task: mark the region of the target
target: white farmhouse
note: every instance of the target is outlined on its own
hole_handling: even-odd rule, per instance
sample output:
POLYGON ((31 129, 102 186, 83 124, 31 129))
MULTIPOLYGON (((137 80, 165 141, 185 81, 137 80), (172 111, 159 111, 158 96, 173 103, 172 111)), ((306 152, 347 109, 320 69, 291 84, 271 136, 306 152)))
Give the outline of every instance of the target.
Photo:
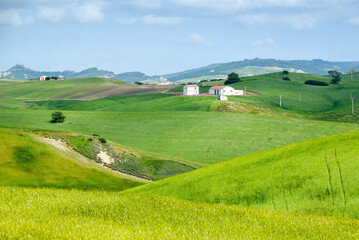
POLYGON ((183 95, 190 96, 199 95, 199 86, 197 85, 185 85, 183 88, 183 95))
POLYGON ((243 90, 236 90, 233 88, 229 86, 214 86, 209 89, 209 94, 214 95, 244 95, 244 94, 243 90))
POLYGON ((48 76, 44 75, 45 76, 40 76, 39 79, 41 81, 45 81, 48 76))

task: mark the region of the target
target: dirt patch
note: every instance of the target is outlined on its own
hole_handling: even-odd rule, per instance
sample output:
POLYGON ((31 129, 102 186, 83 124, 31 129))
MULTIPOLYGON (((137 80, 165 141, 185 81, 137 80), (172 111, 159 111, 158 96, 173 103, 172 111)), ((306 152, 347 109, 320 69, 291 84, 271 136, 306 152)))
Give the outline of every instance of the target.
MULTIPOLYGON (((105 86, 100 85, 102 86, 96 86, 92 87, 79 90, 75 91, 60 95, 61 96, 57 96, 51 99, 52 100, 59 100, 73 95, 76 94, 83 92, 90 91, 94 89, 101 88, 105 86)), ((109 88, 111 88, 110 86, 109 88)))
POLYGON ((101 152, 97 154, 97 156, 103 163, 110 164, 114 162, 114 159, 107 154, 107 153, 103 151, 99 151, 101 152))
POLYGON ((122 84, 120 85, 112 86, 108 88, 102 89, 97 90, 92 92, 86 93, 82 95, 72 97, 69 99, 76 100, 93 100, 108 97, 118 96, 125 95, 141 94, 150 93, 165 93, 174 87, 174 85, 144 85, 126 84, 122 84))

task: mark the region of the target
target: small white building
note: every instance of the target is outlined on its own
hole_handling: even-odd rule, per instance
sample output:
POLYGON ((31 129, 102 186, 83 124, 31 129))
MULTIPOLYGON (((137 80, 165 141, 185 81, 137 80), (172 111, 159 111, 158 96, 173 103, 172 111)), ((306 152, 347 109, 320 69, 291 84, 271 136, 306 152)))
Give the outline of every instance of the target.
POLYGON ((41 81, 45 81, 47 77, 45 74, 44 76, 40 76, 39 79, 41 81))
POLYGON ((199 86, 197 85, 185 85, 183 88, 183 95, 188 96, 194 96, 199 95, 199 86))
POLYGON ((244 95, 244 91, 242 90, 237 90, 232 87, 228 86, 214 86, 209 89, 209 94, 214 95, 227 95, 225 96, 232 95, 244 95))

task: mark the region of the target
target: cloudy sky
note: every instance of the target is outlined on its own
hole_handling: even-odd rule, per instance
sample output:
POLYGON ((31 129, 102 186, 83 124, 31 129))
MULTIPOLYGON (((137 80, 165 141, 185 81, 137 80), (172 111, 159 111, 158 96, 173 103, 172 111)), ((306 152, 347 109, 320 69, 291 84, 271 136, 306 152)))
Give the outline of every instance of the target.
POLYGON ((226 62, 254 58, 299 59, 310 59, 319 58, 332 61, 359 60, 359 0, 131 0, 97 0, 93 1, 73 0, 0 0, 0 72, 20 63, 36 70, 73 70, 77 71, 92 67, 114 71, 116 73, 131 71, 141 71, 147 74, 161 74, 180 71, 219 62, 226 62))

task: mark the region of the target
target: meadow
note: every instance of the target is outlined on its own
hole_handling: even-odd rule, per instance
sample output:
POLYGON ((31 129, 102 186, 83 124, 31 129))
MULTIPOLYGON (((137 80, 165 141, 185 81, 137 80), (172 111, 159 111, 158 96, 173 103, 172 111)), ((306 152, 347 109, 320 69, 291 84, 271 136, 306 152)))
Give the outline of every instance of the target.
POLYGON ((210 164, 253 153, 289 144, 332 134, 340 133, 359 129, 359 125, 353 124, 337 123, 313 121, 276 116, 266 116, 262 115, 214 112, 124 112, 64 111, 64 115, 67 117, 65 123, 59 124, 50 123, 52 111, 28 110, 0 110, 0 125, 22 128, 59 130, 69 132, 91 135, 95 133, 113 142, 143 151, 142 157, 146 155, 191 163, 210 164))
POLYGON ((358 239, 359 220, 357 220, 279 211, 257 210, 212 204, 198 203, 155 196, 149 196, 138 194, 126 194, 104 191, 90 191, 51 189, 35 189, 0 186, 0 239, 7 239, 234 239, 358 239))
POLYGON ((101 189, 114 191, 118 191, 137 186, 144 183, 127 179, 103 168, 101 168, 93 162, 80 160, 73 155, 65 155, 52 147, 36 138, 36 135, 25 131, 16 129, 0 128, 0 185, 12 186, 35 187, 71 188, 84 189, 101 189))
POLYGON ((205 167, 192 172, 186 173, 126 191, 137 193, 167 196, 198 202, 217 203, 246 207, 299 212, 297 211, 354 218, 359 219, 359 177, 358 173, 359 169, 359 130, 346 133, 319 138, 289 145, 258 153, 248 155, 205 167))

